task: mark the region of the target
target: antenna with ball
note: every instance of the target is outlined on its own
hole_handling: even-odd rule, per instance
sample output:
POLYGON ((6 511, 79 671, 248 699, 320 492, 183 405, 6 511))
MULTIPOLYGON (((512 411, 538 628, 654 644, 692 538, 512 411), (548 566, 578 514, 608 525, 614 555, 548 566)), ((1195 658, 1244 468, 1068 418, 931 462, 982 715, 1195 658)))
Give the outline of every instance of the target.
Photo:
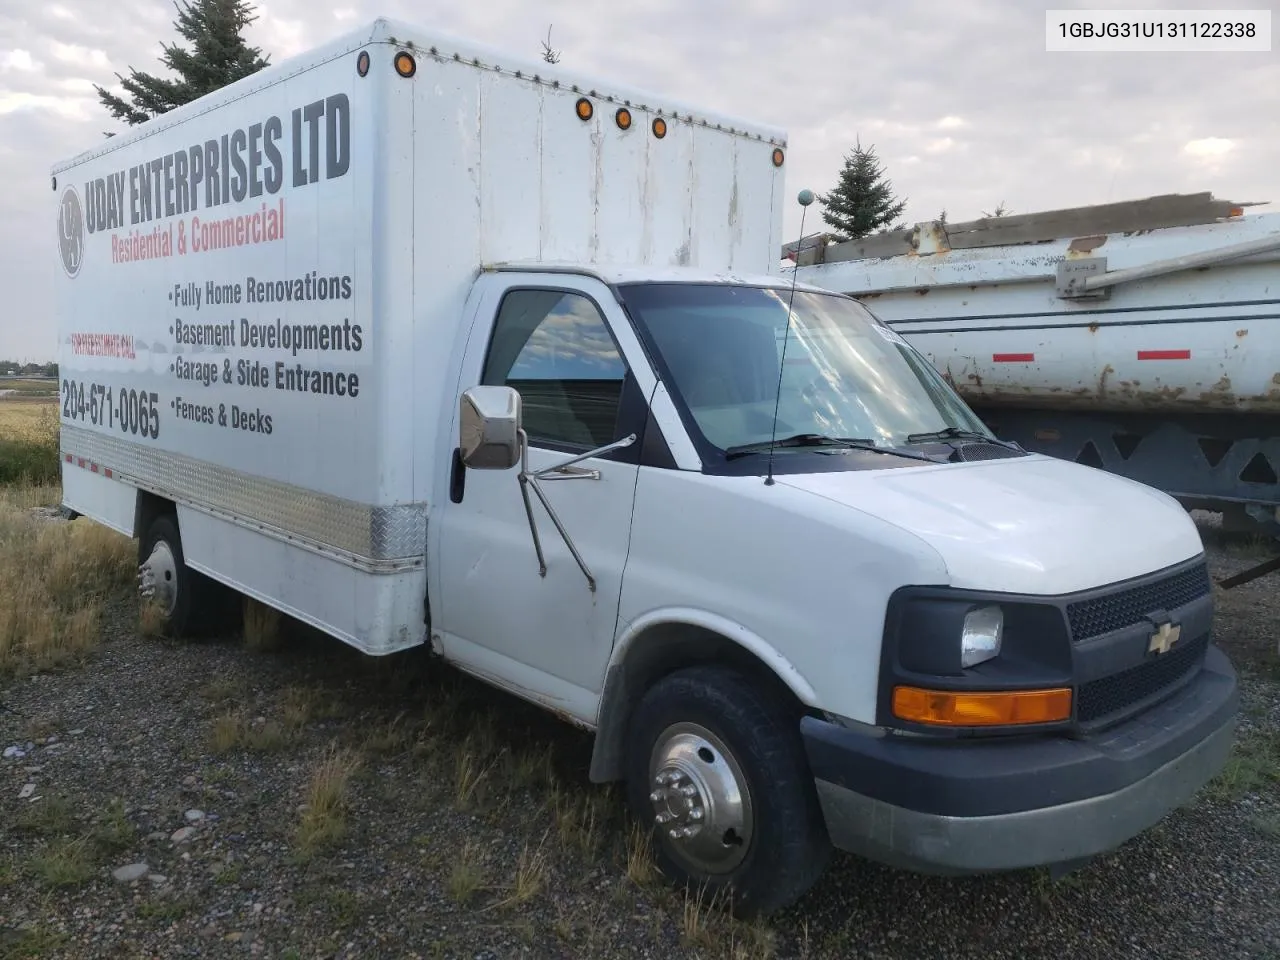
POLYGON ((785 355, 788 340, 798 273, 800 252, 803 244, 805 218, 808 206, 814 202, 815 196, 811 190, 805 188, 799 192, 797 199, 803 209, 800 227, 800 239, 797 244, 795 265, 792 269, 792 282, 779 367, 779 373, 768 458, 766 485, 774 485, 774 480, 772 471, 782 382, 786 359, 785 355))

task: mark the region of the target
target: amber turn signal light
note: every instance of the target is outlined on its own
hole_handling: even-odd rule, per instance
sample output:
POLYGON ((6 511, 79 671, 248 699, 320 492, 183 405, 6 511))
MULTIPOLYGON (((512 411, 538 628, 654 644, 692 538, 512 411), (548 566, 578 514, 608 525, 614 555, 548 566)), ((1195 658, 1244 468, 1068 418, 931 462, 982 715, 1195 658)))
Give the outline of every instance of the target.
POLYGON ((396 70, 402 77, 409 78, 413 76, 416 72, 416 63, 412 55, 402 51, 397 53, 394 59, 394 65, 396 70))
POLYGON ((954 727, 1007 726, 1050 723, 1069 720, 1072 708, 1072 691, 1068 688, 991 692, 973 692, 938 691, 906 686, 894 687, 892 702, 894 716, 902 720, 923 724, 954 727))

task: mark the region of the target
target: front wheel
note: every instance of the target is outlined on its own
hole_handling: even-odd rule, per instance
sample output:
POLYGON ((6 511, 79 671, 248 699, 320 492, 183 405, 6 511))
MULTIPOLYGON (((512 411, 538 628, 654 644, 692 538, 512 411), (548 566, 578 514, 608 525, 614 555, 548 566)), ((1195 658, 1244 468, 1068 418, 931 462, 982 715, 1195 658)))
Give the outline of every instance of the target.
POLYGON ((632 814, 652 831, 656 860, 663 873, 679 883, 727 894, 739 916, 771 913, 795 903, 816 881, 826 866, 831 848, 796 724, 774 698, 734 671, 713 667, 695 667, 674 672, 651 688, 639 703, 630 726, 627 759, 627 795, 632 814))

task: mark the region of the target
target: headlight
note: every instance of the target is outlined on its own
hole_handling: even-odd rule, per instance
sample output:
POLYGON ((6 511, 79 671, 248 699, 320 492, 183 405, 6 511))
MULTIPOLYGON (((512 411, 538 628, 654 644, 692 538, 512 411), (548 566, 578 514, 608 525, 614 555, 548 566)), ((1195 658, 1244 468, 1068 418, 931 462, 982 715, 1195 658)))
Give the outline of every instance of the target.
POLYGON ((987 606, 969 612, 964 618, 961 641, 962 655, 962 667, 968 668, 994 658, 1000 652, 1003 624, 1003 614, 999 606, 987 606))

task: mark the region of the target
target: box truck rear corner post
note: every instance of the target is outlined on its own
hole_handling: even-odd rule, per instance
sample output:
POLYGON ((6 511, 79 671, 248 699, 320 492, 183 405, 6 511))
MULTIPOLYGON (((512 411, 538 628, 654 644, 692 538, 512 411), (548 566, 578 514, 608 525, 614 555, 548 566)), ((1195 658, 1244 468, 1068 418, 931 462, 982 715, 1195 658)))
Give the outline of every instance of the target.
POLYGON ((594 732, 591 780, 620 781, 667 877, 727 890, 740 913, 768 913, 798 901, 823 873, 834 848, 926 873, 972 873, 1074 863, 1119 846, 1192 796, 1226 762, 1237 704, 1235 672, 1212 638, 1213 601, 1200 535, 1179 504, 1149 487, 998 441, 921 355, 853 299, 783 278, 778 268, 788 146, 784 132, 381 19, 326 45, 139 126, 53 168, 64 506, 138 540, 141 587, 177 634, 208 625, 219 592, 254 598, 374 656, 422 645, 464 671, 594 732))

